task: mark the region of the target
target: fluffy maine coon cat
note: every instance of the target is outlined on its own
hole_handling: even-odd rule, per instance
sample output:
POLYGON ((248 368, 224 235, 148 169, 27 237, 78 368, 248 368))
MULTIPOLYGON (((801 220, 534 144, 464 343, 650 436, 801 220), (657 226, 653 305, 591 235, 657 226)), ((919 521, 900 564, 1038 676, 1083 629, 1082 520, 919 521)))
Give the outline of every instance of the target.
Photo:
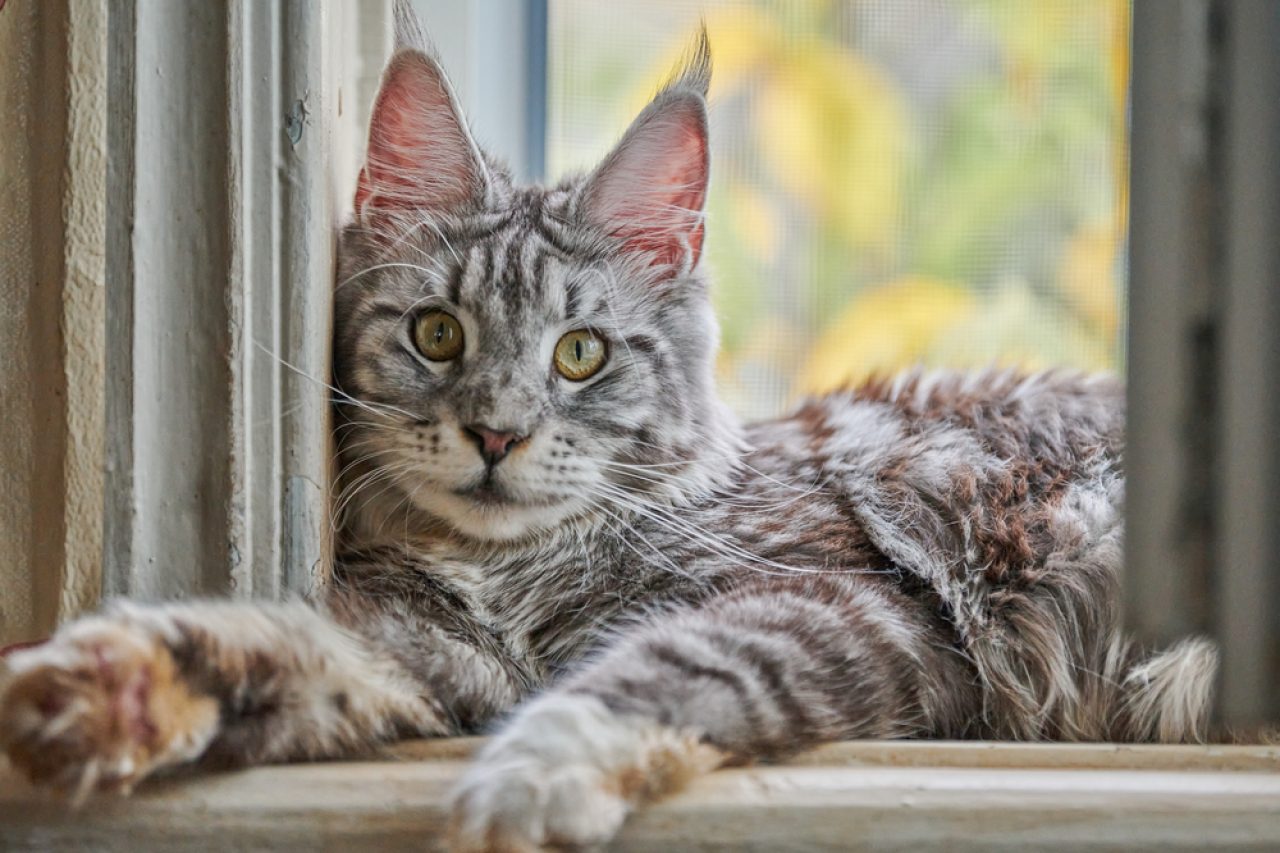
POLYGON ((497 730, 455 795, 452 844, 463 850, 600 842, 614 835, 631 809, 729 761, 783 756, 832 738, 910 737, 1181 741, 1202 737, 1215 653, 1198 641, 1146 659, 1127 644, 1117 623, 1124 457, 1122 395, 1115 382, 1057 374, 912 375, 815 400, 783 420, 743 428, 717 400, 711 372, 717 333, 700 264, 708 167, 705 40, 594 172, 550 188, 517 186, 477 146, 406 8, 397 6, 398 44, 374 107, 368 155, 356 192, 354 221, 342 235, 335 350, 345 525, 332 583, 312 605, 233 603, 122 605, 65 627, 46 645, 12 655, 0 707, 0 740, 14 764, 39 783, 125 789, 151 772, 180 763, 241 764, 348 755, 396 738, 497 730))

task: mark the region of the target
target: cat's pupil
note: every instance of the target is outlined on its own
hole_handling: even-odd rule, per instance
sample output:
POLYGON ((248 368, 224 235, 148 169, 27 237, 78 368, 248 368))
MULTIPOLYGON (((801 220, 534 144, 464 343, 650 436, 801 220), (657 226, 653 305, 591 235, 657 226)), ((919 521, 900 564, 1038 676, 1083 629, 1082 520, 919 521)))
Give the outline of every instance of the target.
POLYGON ((443 322, 439 322, 437 326, 434 336, 437 344, 441 343, 445 335, 445 330, 443 322))
POLYGON ((575 341, 575 356, 576 360, 581 361, 583 354, 582 349, 583 347, 581 339, 575 341))

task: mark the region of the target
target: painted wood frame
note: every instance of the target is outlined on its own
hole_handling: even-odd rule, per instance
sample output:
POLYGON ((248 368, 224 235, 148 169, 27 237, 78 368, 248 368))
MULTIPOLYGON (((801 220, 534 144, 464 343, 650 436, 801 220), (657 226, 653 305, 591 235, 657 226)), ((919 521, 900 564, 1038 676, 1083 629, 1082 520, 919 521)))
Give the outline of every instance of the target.
MULTIPOLYGON (((1010 744, 905 741, 834 743, 785 764, 724 770, 695 781, 688 790, 641 812, 629 822, 610 850, 923 851, 1263 851, 1280 849, 1280 751, 1272 747, 1010 744)), ((89 849, 105 851, 262 849, 279 850, 441 850, 449 799, 477 741, 473 739, 409 743, 395 750, 397 760, 270 767, 145 785, 130 800, 98 799, 73 816, 48 798, 0 775, 0 849, 19 851, 89 849)))
POLYGON ((329 182, 335 94, 328 58, 326 7, 302 0, 169 3, 162 0, 110 0, 108 145, 107 326, 107 415, 105 593, 144 599, 210 595, 275 598, 287 592, 305 592, 324 576, 328 547, 328 361, 335 216, 329 182))

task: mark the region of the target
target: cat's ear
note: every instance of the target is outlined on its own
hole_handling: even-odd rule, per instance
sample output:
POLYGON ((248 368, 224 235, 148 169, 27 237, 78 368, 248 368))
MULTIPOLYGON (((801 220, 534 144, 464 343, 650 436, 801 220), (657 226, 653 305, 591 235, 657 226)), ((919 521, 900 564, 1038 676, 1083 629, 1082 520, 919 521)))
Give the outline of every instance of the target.
POLYGON ((400 7, 397 3, 397 50, 386 67, 372 111, 366 160, 359 176, 355 199, 355 212, 419 210, 443 212, 477 204, 483 199, 488 175, 478 148, 464 122, 447 79, 437 62, 429 55, 415 19, 401 23, 400 7))
POLYGON ((622 241, 625 251, 639 253, 668 277, 695 267, 701 255, 704 232, 704 212, 709 174, 709 153, 706 98, 710 76, 710 56, 705 29, 678 73, 637 118, 614 149, 586 182, 580 210, 588 223, 622 241))

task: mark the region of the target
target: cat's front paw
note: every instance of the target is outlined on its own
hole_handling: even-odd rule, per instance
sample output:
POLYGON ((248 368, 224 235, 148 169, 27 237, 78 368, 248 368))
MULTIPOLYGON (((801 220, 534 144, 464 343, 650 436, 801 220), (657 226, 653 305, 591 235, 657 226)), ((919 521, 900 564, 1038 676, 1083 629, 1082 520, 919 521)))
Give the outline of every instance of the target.
POLYGON ((74 623, 43 645, 9 654, 0 683, 0 747, 14 766, 34 782, 84 794, 97 787, 125 790, 158 767, 196 757, 207 745, 217 730, 218 708, 215 700, 190 693, 168 649, 152 634, 133 624, 96 616, 74 623))
POLYGON ((641 717, 615 715, 595 698, 579 695, 550 695, 534 701, 483 751, 463 781, 455 799, 451 827, 451 847, 458 851, 531 851, 547 847, 588 848, 604 844, 616 834, 633 806, 679 789, 690 777, 720 765, 724 755, 699 741, 694 733, 678 731, 641 717))
POLYGON ((480 763, 467 776, 456 800, 450 847, 456 851, 500 851, 512 853, 539 850, 547 846, 578 848, 602 844, 617 834, 629 810, 629 804, 601 770, 581 762, 554 767, 532 758, 494 759, 480 763))

